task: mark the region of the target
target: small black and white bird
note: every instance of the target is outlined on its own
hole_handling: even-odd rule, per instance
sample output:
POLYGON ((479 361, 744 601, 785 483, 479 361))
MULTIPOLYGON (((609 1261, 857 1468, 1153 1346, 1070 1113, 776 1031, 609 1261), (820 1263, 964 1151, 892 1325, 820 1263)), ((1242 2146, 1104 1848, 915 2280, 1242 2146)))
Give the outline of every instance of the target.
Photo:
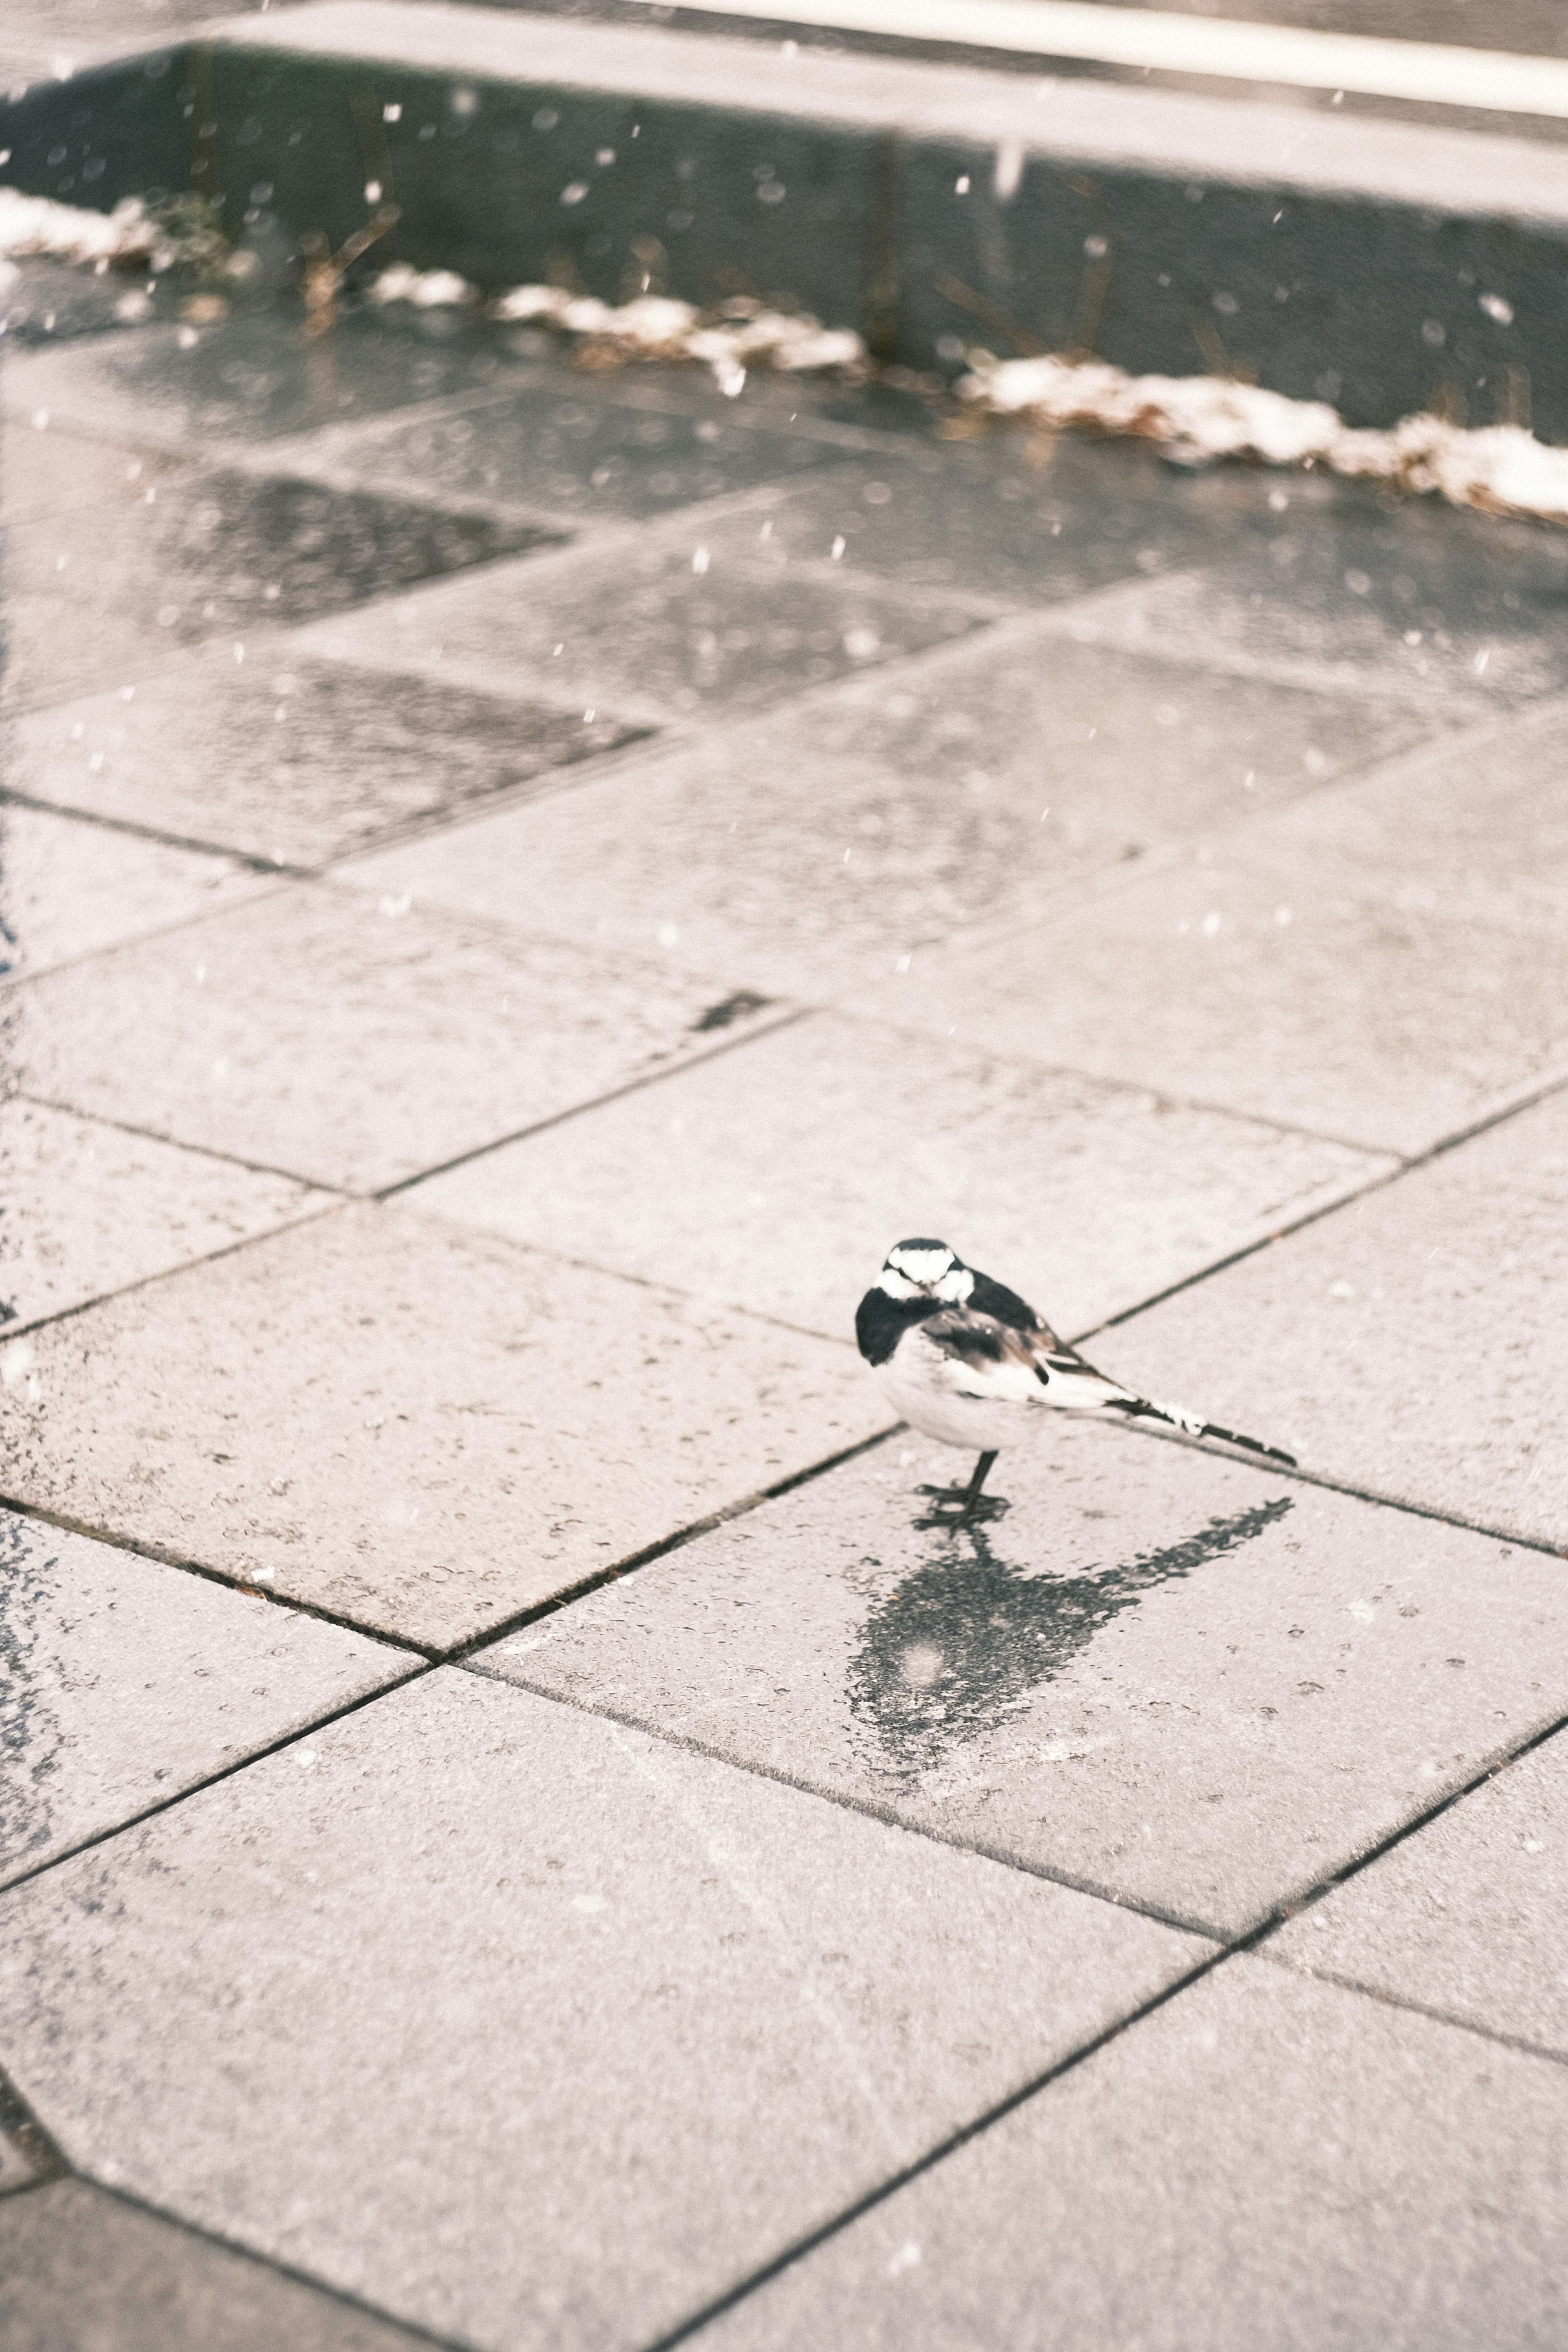
POLYGON ((862 1299, 855 1320, 859 1348, 900 1417, 919 1432, 942 1444, 979 1453, 968 1487, 927 1491, 960 1506, 959 1519, 976 1517, 984 1483, 999 1449, 1025 1435, 1035 1407, 1157 1420, 1197 1438, 1214 1438, 1294 1467, 1294 1457, 1177 1408, 1137 1396, 1094 1369, 1018 1295, 963 1262, 941 1241, 917 1238, 901 1241, 888 1255, 876 1285, 862 1299))

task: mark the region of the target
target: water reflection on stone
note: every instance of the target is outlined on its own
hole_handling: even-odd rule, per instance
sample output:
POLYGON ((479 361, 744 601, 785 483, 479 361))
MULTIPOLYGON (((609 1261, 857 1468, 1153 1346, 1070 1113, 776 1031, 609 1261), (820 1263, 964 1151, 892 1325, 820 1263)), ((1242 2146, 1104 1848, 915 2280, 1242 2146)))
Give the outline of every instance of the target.
POLYGON ((41 1548, 26 1521, 0 1518, 0 1874, 8 1875, 48 1843, 51 1815, 49 1783, 58 1769, 64 1741, 58 1716, 47 1697, 49 1661, 37 1656, 38 1643, 47 1622, 58 1623, 53 1612, 46 1618, 46 1603, 56 1594, 58 1562, 50 1549, 41 1548))
POLYGON ((1217 1519, 1180 1542, 1110 1569, 1092 1563, 1061 1575, 1001 1558, 984 1529, 963 1529, 873 1609, 849 1667, 847 1695, 856 1723, 870 1731, 894 1768, 912 1773, 930 1769, 953 1748, 995 1729, 1027 1705, 1030 1694, 1062 1673, 1108 1624, 1148 1593, 1247 1543, 1292 1509, 1287 1496, 1217 1519))

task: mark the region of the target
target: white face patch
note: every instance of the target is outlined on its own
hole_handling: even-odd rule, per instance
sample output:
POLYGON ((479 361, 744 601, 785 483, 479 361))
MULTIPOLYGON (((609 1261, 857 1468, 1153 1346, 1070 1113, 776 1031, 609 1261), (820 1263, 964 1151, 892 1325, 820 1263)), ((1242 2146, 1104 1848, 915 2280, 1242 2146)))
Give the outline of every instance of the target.
POLYGON ((950 1250, 895 1251, 890 1253, 882 1271, 879 1286, 890 1297, 901 1301, 923 1295, 948 1304, 961 1304, 967 1300, 973 1287, 973 1273, 955 1262, 950 1250))
POLYGON ((887 1264, 921 1287, 933 1287, 953 1265, 952 1251, 943 1248, 931 1250, 910 1250, 896 1249, 889 1254, 887 1264))

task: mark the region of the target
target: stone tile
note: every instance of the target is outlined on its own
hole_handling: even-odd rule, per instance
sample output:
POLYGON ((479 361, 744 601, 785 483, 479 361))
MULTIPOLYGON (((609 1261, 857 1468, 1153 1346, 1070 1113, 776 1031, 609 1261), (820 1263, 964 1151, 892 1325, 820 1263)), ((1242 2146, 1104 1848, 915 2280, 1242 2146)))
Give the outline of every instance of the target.
POLYGON ((377 425, 333 446, 335 463, 377 483, 417 481, 427 492, 528 506, 569 518, 637 517, 837 468, 855 454, 830 441, 743 422, 711 384, 667 367, 649 370, 647 382, 586 383, 558 364, 539 370, 540 381, 489 404, 377 425))
POLYGON ((174 451, 212 441, 246 445, 322 429, 422 403, 501 389, 516 373, 516 362, 492 331, 447 314, 343 313, 331 335, 307 344, 299 334, 297 317, 264 310, 209 324, 150 324, 134 334, 88 338, 66 347, 16 354, 7 367, 6 408, 26 417, 46 408, 54 423, 77 432, 144 439, 174 451))
POLYGON ((1358 888, 1400 911, 1430 909, 1465 924, 1502 924, 1560 937, 1568 931, 1568 801, 1561 783, 1568 751, 1568 706, 1557 698, 1530 712, 1392 761, 1349 791, 1325 793, 1318 805, 1294 811, 1285 830, 1297 848, 1330 850, 1358 874, 1358 888))
POLYGON ((0 2210, 0 2266, 6 2279, 5 2352, 399 2352, 426 2341, 331 2295, 83 2181, 63 2179, 0 2210))
POLYGON ((639 2347, 777 2250, 1189 1967, 1207 1948, 1145 1921, 595 1719, 450 1670, 379 1703, 7 1899, 3 1971, 16 2074, 79 2165, 168 2209, 412 2320, 480 2347, 639 2347))
POLYGON ((1557 1305, 1568 1271, 1568 1096, 1554 1096, 1322 1223, 1205 1283, 1201 1295, 1173 1298, 1138 1320, 1135 1344, 1151 1382, 1169 1381, 1201 1346, 1215 1370, 1209 1408, 1223 1422, 1227 1407, 1265 1414, 1316 1470, 1555 1547, 1568 1541, 1568 1446, 1560 1406, 1568 1373, 1568 1346, 1557 1305))
POLYGON ((299 886, 37 982, 26 992, 22 1055, 29 1091, 51 1102, 326 1184, 374 1190, 508 1135, 669 1063, 708 1040, 698 1025, 720 986, 460 919, 409 908, 406 899, 299 886))
POLYGON ((723 510, 687 514, 559 553, 487 567, 483 576, 445 583, 352 618, 315 624, 298 639, 302 650, 392 669, 433 674, 478 688, 613 709, 630 719, 763 705, 789 692, 960 637, 978 625, 975 605, 942 591, 899 591, 837 569, 781 574, 753 554, 778 494, 764 490, 723 510))
POLYGON ((842 1338, 850 1332, 854 1308, 893 1239, 908 1232, 944 1234, 973 1262, 1001 1270, 1068 1333, 1090 1327, 1371 1177, 1387 1163, 1308 1138, 1121 1089, 826 1015, 789 1024, 749 1045, 429 1181, 410 1197, 447 1218, 842 1338))
MULTIPOLYGON (((1568 1603, 1559 1566, 1465 1532, 1294 1484, 1288 1475, 1063 1417, 991 1474, 1012 1508, 1001 1522, 963 1534, 921 1525, 916 1479, 967 1475, 968 1459, 910 1437, 823 1477, 480 1654, 481 1670, 587 1704, 936 1832, 1220 1932, 1240 1931, 1373 1844, 1564 1706, 1568 1673, 1554 1670, 1552 1644, 1568 1603)), ((1095 1350, 1108 1370, 1140 1380, 1136 1325, 1095 1350)), ((1207 1408, 1201 1364, 1186 1370, 1187 1402, 1207 1408)))
POLYGON ((506 699, 351 665, 297 659, 287 642, 258 647, 247 664, 236 667, 226 644, 133 688, 24 716, 15 722, 14 776, 34 798, 280 863, 314 867, 415 824, 533 781, 554 782, 559 771, 633 739, 637 732, 606 712, 585 723, 581 707, 506 699))
MULTIPOLYGON (((6 433, 6 460, 0 484, 0 510, 9 527, 60 515, 83 508, 133 505, 144 499, 146 489, 163 485, 178 470, 179 461, 173 454, 111 442, 55 426, 42 408, 29 416, 17 416, 6 433)), ((58 275, 80 285, 81 273, 62 264, 58 275)))
POLYGON ((0 1879, 36 1868, 318 1718, 404 1676, 415 1662, 405 1653, 184 1572, 6 1511, 0 1513, 0 1644, 7 1667, 4 1715, 7 1770, 0 1799, 0 1879))
POLYGON ((178 646, 306 619, 541 543, 549 534, 526 523, 468 511, 452 513, 383 493, 339 489, 300 478, 230 467, 189 472, 152 486, 142 499, 70 509, 13 526, 6 543, 10 630, 6 691, 11 704, 24 707, 92 689, 117 668, 143 673, 178 646))
POLYGON ((1568 1755, 1559 1736, 1505 1769, 1476 1792, 1288 1925, 1268 1950, 1310 1973, 1327 1973, 1537 2045, 1560 2057, 1568 2056, 1568 1972, 1563 1966, 1568 1933, 1568 1755))
POLYGON ((1460 2352, 1479 2343, 1514 2352, 1556 2341, 1568 2319, 1559 2245, 1568 2213, 1568 2080, 1559 2066, 1490 2046, 1446 2026, 1239 1959, 1169 2005, 790 2269, 702 2333, 712 2352, 773 2352, 830 2340, 867 2352, 969 2352, 975 2344, 1007 2343, 1024 2352, 1079 2352, 1088 2344, 1139 2346, 1141 2352, 1258 2352, 1258 2347, 1379 2346, 1386 2352, 1460 2352))
MULTIPOLYGON (((228 861, 12 803, 0 809, 0 979, 42 971, 55 964, 89 955, 149 931, 163 929, 254 891, 257 880, 228 861)), ((14 782, 18 776, 15 756, 8 764, 14 782)))
POLYGON ((356 871, 369 885, 642 952, 653 946, 708 969, 735 968, 755 985, 801 993, 876 980, 915 947, 974 922, 993 921, 1184 835, 1224 827, 1415 739, 1420 725, 1409 715, 1069 647, 1030 621, 996 626, 947 650, 639 759, 634 769, 587 782, 566 802, 449 832, 356 871))
POLYGON ((1428 509, 1412 500, 1376 516, 1352 513, 1325 528, 1317 517, 1231 557, 1226 563, 1110 593, 1098 604, 1062 617, 1074 638, 1271 677, 1369 686, 1386 696, 1402 688, 1424 706, 1477 711, 1507 708, 1568 685, 1568 662, 1555 621, 1568 586, 1568 545, 1542 526, 1428 509))
MULTIPOLYGON (((933 443, 902 417, 898 441, 884 432, 871 449, 801 487, 779 518, 773 542, 795 555, 826 557, 835 538, 844 539, 843 562, 914 584, 944 585, 1036 604, 1082 596, 1122 580, 1144 580, 1235 551, 1245 559, 1257 539, 1269 544, 1286 527, 1268 503, 1278 478, 1237 467, 1198 476, 1173 468, 1146 445, 1030 433, 1015 425, 980 431, 975 439, 933 443)), ((1356 496, 1344 486, 1297 483, 1291 488, 1313 499, 1312 529, 1332 528, 1338 503, 1356 496)))
POLYGON ((304 1186, 14 1097, 0 1105, 0 1327, 5 1335, 309 1214, 326 1198, 304 1186))
POLYGON ((887 1409, 851 1349, 540 1255, 403 1209, 362 1208, 315 1220, 36 1334, 0 1405, 7 1437, 9 1491, 23 1500, 423 1644, 449 1645, 546 1601, 686 1527, 887 1427, 887 1409))
MULTIPOLYGON (((1396 888, 1396 865, 1372 866, 1362 845, 1340 845, 1328 818, 1303 805, 1050 917, 1041 916, 1000 941, 921 956, 855 1001, 870 1016, 1287 1124, 1301 1126, 1371 1149, 1415 1153, 1568 1067, 1568 948, 1563 940, 1396 888)), ((1384 858, 1396 857, 1397 843, 1384 835, 1384 858)))

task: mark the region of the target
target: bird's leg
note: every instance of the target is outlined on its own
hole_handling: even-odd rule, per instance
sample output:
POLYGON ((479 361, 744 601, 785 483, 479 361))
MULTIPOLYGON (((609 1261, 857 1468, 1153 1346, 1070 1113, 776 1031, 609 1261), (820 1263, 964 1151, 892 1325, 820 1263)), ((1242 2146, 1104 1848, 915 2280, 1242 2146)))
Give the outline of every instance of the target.
POLYGON ((982 1495, 982 1489, 997 1455, 997 1448, 981 1454, 968 1486, 942 1488, 925 1486, 919 1490, 932 1497, 934 1503, 958 1504, 959 1508, 949 1517, 934 1510, 925 1525, 958 1525, 975 1518, 997 1516, 1007 1507, 1005 1500, 998 1496, 982 1495))
POLYGON ((996 1449, 981 1453, 965 1495, 964 1507, 960 1515, 965 1518, 973 1515, 985 1480, 996 1458, 996 1449))

